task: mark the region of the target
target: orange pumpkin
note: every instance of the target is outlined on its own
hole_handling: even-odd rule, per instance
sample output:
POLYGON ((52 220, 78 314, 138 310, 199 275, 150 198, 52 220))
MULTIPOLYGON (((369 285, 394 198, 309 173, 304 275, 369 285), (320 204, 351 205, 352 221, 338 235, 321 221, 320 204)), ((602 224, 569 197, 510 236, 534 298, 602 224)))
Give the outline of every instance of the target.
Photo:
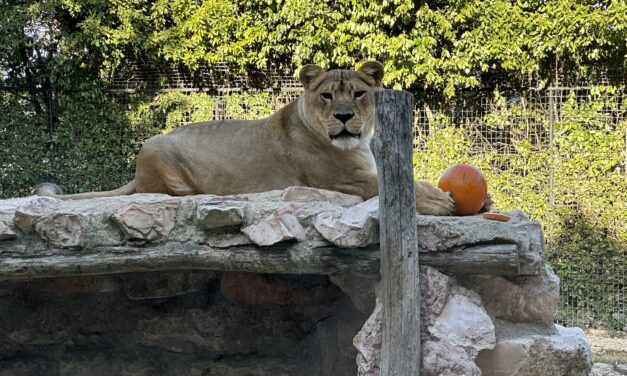
POLYGON ((453 214, 463 216, 477 214, 484 204, 487 197, 487 184, 485 178, 479 169, 474 166, 466 164, 458 164, 447 169, 439 181, 438 187, 446 192, 451 192, 452 197, 455 202, 456 210, 453 214))

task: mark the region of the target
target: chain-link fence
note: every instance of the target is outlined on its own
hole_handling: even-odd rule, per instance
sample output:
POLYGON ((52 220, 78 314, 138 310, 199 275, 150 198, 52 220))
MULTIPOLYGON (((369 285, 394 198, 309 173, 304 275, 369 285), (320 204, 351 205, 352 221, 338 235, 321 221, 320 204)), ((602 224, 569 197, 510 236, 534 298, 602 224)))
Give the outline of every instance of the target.
MULTIPOLYGON (((624 87, 586 84, 578 86, 520 90, 515 92, 464 91, 452 99, 435 98, 428 93, 416 93, 415 130, 415 155, 416 177, 435 182, 444 170, 452 164, 463 162, 475 164, 485 173, 498 210, 523 209, 531 218, 542 222, 547 241, 546 257, 562 279, 561 302, 558 319, 562 324, 627 330, 625 279, 627 264, 627 120, 624 87)), ((114 79, 103 102, 108 111, 101 124, 78 127, 73 120, 78 107, 63 107, 64 101, 81 101, 80 97, 66 96, 51 104, 47 116, 40 116, 23 101, 23 117, 37 124, 38 137, 27 136, 30 141, 42 144, 42 153, 29 153, 36 162, 26 163, 30 155, 22 155, 19 147, 10 150, 19 155, 0 167, 0 197, 9 184, 25 184, 28 180, 14 181, 16 175, 29 172, 33 181, 54 179, 69 192, 113 188, 132 177, 135 155, 143 140, 150 136, 193 121, 264 116, 299 96, 301 88, 295 77, 282 72, 259 72, 244 76, 224 65, 199 70, 194 73, 174 67, 132 70, 128 75, 114 79), (117 116, 110 115, 114 106, 120 112, 117 116), (37 168, 45 170, 46 174, 35 174, 37 168)), ((22 128, 9 125, 11 117, 0 117, 0 142, 11 143, 22 128)), ((19 90, 3 90, 3 97, 21 95, 19 90)))

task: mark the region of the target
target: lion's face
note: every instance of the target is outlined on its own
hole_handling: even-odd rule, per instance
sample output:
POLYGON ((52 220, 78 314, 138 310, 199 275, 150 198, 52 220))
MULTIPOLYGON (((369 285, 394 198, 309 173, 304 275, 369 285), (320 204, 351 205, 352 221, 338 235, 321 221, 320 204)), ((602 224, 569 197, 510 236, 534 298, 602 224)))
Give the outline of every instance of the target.
POLYGON ((299 101, 299 113, 305 124, 318 135, 323 142, 327 142, 342 150, 349 150, 369 141, 373 133, 375 111, 374 92, 381 87, 381 79, 383 75, 383 65, 377 62, 366 62, 357 71, 347 70, 333 70, 326 72, 320 67, 313 65, 307 65, 300 70, 300 80, 306 89, 299 101))

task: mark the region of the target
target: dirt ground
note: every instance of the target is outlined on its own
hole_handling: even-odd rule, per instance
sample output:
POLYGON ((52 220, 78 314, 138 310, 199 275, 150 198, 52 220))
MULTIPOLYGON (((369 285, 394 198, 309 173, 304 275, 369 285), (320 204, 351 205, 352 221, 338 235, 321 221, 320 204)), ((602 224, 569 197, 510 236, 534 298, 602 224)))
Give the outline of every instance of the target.
POLYGON ((591 376, 622 376, 627 375, 627 333, 614 334, 611 337, 607 332, 598 330, 590 330, 587 334, 589 340, 592 348, 594 364, 591 376))

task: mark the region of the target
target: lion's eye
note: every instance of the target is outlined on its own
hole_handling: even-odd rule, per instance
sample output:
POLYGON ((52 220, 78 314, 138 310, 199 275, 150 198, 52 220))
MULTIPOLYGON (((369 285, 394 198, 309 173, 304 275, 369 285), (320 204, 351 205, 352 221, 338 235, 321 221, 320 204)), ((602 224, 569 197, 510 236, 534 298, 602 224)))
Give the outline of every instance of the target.
POLYGON ((330 93, 323 93, 321 94, 322 98, 323 98, 327 100, 331 100, 333 99, 333 95, 330 93))
POLYGON ((365 91, 358 91, 354 92, 354 98, 357 99, 358 99, 364 96, 365 95, 365 91))

